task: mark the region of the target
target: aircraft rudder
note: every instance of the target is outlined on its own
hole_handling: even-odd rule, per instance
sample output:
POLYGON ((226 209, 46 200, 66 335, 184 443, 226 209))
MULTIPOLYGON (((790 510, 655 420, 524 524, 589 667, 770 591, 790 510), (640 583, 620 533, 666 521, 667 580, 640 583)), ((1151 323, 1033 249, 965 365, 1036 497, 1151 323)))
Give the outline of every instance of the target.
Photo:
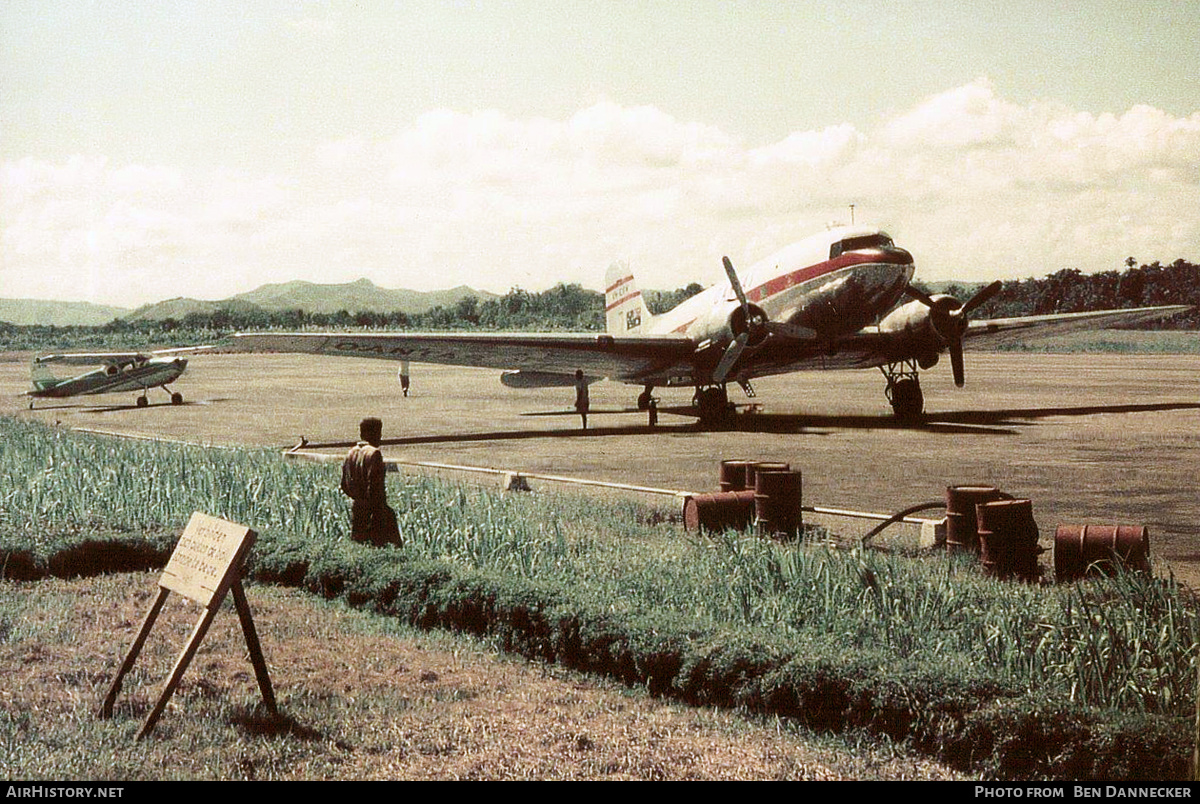
POLYGON ((42 359, 36 358, 32 361, 30 368, 30 377, 33 391, 44 391, 58 384, 59 380, 42 359))
POLYGON ((609 335, 624 335, 642 332, 653 318, 638 287, 634 275, 626 263, 614 263, 607 269, 605 278, 606 330, 609 335))

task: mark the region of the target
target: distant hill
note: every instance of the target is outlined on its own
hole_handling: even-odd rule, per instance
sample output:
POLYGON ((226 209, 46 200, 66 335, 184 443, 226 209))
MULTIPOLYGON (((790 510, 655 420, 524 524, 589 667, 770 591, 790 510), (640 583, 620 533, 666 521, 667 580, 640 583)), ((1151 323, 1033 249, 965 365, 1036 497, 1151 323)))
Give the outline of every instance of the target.
POLYGON ((477 291, 465 286, 440 291, 422 292, 403 289, 388 289, 379 287, 366 278, 343 284, 319 284, 303 281, 264 285, 255 290, 231 297, 235 300, 248 302, 268 311, 277 311, 297 308, 316 313, 335 313, 343 309, 353 314, 360 311, 384 313, 399 311, 410 313, 421 313, 438 306, 451 307, 465 297, 475 297, 481 301, 496 298, 495 294, 477 291))
POLYGON ((256 305, 237 300, 226 300, 216 301, 200 300, 184 297, 179 297, 142 306, 123 316, 124 320, 131 322, 142 321, 158 321, 170 318, 182 321, 188 314, 199 313, 207 314, 223 310, 244 313, 250 313, 258 309, 256 305))
POLYGON ((209 301, 181 297, 140 307, 124 316, 128 321, 174 319, 181 320, 191 313, 211 313, 221 310, 233 312, 252 312, 256 310, 271 312, 298 309, 308 312, 329 314, 344 310, 352 314, 362 312, 388 313, 402 311, 411 314, 424 312, 437 306, 452 307, 465 297, 473 296, 481 301, 496 298, 495 294, 477 291, 463 285, 449 290, 422 292, 402 289, 396 290, 381 288, 365 278, 354 282, 341 284, 320 284, 304 281, 268 284, 225 300, 209 301))
POLYGON ((128 308, 99 305, 86 302, 69 302, 23 299, 0 299, 0 321, 22 326, 37 325, 70 326, 74 325, 89 326, 98 326, 106 324, 129 313, 128 308))

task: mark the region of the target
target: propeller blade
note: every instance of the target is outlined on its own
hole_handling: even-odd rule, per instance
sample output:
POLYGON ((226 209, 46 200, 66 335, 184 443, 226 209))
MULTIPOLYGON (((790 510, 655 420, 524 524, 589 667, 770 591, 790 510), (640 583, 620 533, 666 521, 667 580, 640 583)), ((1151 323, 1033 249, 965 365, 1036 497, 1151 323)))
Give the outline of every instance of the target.
POLYGON ((729 258, 726 255, 723 259, 723 263, 727 276, 743 310, 747 310, 748 306, 748 301, 744 293, 739 280, 732 264, 729 258))
POLYGON ((713 373, 713 380, 717 383, 724 382, 729 373, 743 352, 749 338, 749 333, 743 333, 734 339, 726 350, 713 373))
POLYGON ((933 309, 936 305, 933 299, 922 291, 910 285, 905 287, 905 293, 915 299, 919 301, 926 306, 933 309))
POLYGON ((965 382, 964 371, 963 348, 961 340, 958 340, 951 343, 948 348, 950 356, 954 382, 957 387, 963 387, 965 382))
POLYGON ((961 307, 960 314, 965 315, 988 301, 998 293, 1002 287, 1002 282, 997 280, 979 291, 965 304, 961 307))

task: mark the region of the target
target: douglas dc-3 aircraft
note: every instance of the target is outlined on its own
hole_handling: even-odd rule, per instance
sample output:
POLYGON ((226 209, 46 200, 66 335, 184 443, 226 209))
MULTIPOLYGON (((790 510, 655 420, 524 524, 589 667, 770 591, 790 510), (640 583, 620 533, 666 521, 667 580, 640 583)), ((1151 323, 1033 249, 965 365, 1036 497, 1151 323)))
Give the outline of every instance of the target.
POLYGON ((179 354, 208 350, 211 346, 159 350, 147 353, 131 352, 110 352, 54 354, 34 358, 31 367, 32 389, 23 395, 31 397, 29 406, 32 410, 35 398, 58 398, 86 395, 138 391, 143 392, 136 400, 138 407, 149 405, 147 394, 149 388, 160 387, 169 393, 172 404, 183 404, 183 395, 178 392, 172 392, 166 386, 174 381, 185 371, 188 361, 179 354), (93 370, 65 379, 54 377, 48 366, 51 362, 69 365, 101 366, 93 370))
POLYGON ((739 274, 725 257, 726 279, 665 313, 652 316, 627 268, 612 266, 606 277, 606 334, 389 333, 238 333, 235 348, 247 351, 303 352, 505 369, 500 380, 509 387, 568 387, 580 369, 589 383, 603 378, 643 386, 638 408, 649 407, 654 387, 694 386, 694 403, 701 420, 718 421, 730 411, 726 383, 737 382, 750 397, 754 378, 803 370, 880 368, 886 380, 885 395, 899 418, 916 418, 924 412, 918 370, 934 367, 943 351, 949 353, 955 385, 964 385, 963 342, 977 339, 1016 340, 1036 329, 1042 334, 1162 317, 1188 308, 1180 306, 1116 310, 971 321, 968 315, 1000 291, 999 280, 984 288, 964 303, 947 295, 928 295, 909 285, 915 269, 912 256, 879 228, 839 227, 790 245, 739 274), (912 299, 895 307, 907 295, 912 299))

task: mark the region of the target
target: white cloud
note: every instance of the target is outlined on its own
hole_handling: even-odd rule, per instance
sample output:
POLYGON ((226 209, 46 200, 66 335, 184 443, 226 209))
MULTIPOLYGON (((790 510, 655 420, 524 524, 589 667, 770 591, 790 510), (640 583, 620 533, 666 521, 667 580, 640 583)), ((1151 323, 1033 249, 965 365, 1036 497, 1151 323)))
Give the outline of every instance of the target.
POLYGON ((859 220, 883 223, 917 258, 921 277, 974 279, 1038 275, 1066 267, 1117 269, 1129 253, 1147 261, 1200 258, 1200 113, 1182 118, 1142 105, 1117 114, 1089 115, 1045 100, 1023 106, 999 97, 989 81, 982 79, 930 98, 868 132, 847 124, 792 133, 778 142, 752 146, 713 126, 678 120, 660 110, 601 101, 563 120, 514 118, 500 112, 430 111, 386 141, 352 137, 292 155, 290 170, 275 176, 111 163, 81 156, 57 165, 30 158, 4 164, 0 173, 0 296, 75 297, 130 305, 180 295, 216 298, 295 278, 335 283, 366 276, 384 286, 429 289, 465 284, 503 292, 514 285, 537 290, 563 280, 597 287, 605 265, 628 259, 647 287, 671 287, 718 278, 722 253, 745 263, 840 216, 855 202, 859 220))

